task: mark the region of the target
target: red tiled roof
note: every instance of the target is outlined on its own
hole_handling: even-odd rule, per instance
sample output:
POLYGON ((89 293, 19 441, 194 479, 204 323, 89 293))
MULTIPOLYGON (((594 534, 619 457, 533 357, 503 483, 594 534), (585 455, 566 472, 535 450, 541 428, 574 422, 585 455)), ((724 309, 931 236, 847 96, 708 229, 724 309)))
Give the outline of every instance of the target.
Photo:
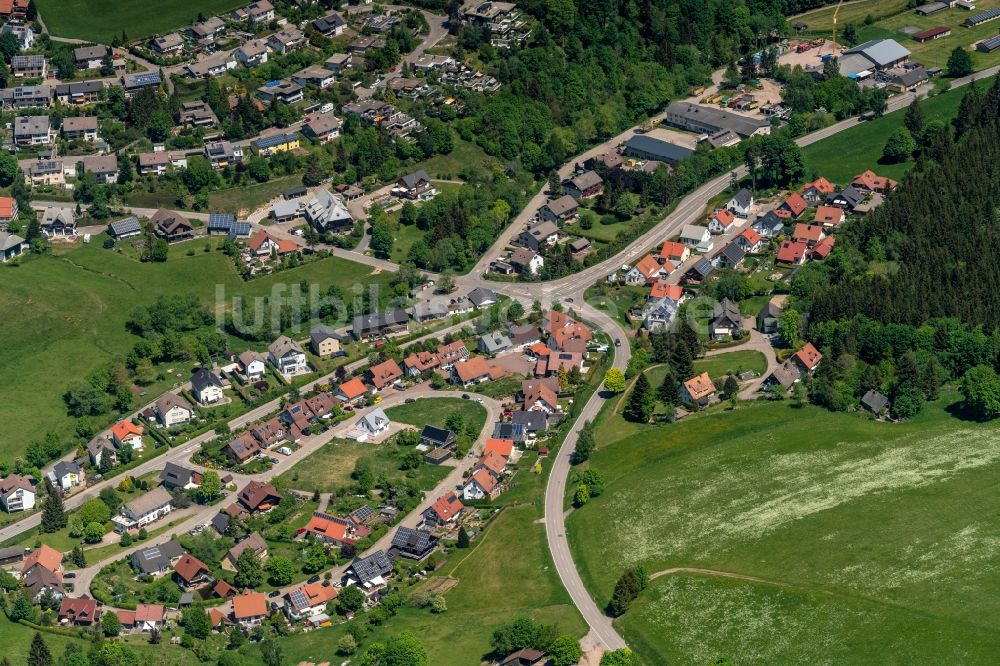
POLYGON ((684 382, 684 386, 690 397, 694 400, 699 400, 712 394, 716 389, 708 373, 705 372, 684 382))
POLYGON ((793 191, 783 204, 791 213, 793 217, 798 217, 808 206, 805 200, 797 193, 793 191))
POLYGON ((122 441, 132 436, 137 435, 141 436, 143 433, 143 428, 134 424, 130 420, 124 419, 114 424, 111 429, 113 437, 118 440, 122 441))
POLYGON ((751 246, 756 245, 762 240, 760 234, 751 228, 747 228, 739 235, 743 238, 746 239, 751 246))
POLYGON ((808 249, 807 244, 803 242, 784 241, 778 251, 776 258, 778 262, 787 263, 800 263, 802 258, 808 249))
POLYGON ((814 369, 823 358, 822 354, 808 341, 802 348, 795 353, 795 358, 806 368, 810 370, 814 369))
POLYGON ((13 217, 16 204, 14 199, 10 197, 0 197, 0 218, 8 219, 13 217))
POLYGON ((340 385, 338 390, 342 394, 349 400, 353 400, 365 394, 366 390, 367 390, 363 382, 358 378, 353 378, 340 385))
POLYGON ((509 457, 513 449, 513 440, 507 439, 489 438, 485 444, 483 452, 484 456, 493 453, 505 457, 509 457))
POLYGON ((233 598, 233 615, 237 620, 244 619, 250 619, 267 615, 267 601, 265 595, 248 589, 238 596, 233 598))
POLYGON ((802 189, 803 192, 813 188, 817 190, 820 193, 825 195, 833 193, 835 189, 833 185, 824 177, 818 177, 815 181, 805 184, 802 189))
POLYGON ((60 566, 63 559, 62 553, 47 545, 43 544, 25 557, 21 570, 23 574, 37 564, 52 572, 56 572, 60 566))
POLYGON ((822 226, 801 223, 796 225, 791 238, 795 241, 802 241, 814 243, 818 242, 821 238, 823 234, 822 226))
POLYGON ((189 553, 185 553, 178 561, 173 569, 184 582, 189 583, 196 578, 202 573, 209 573, 210 569, 207 565, 189 553))
POLYGON ((844 212, 841 208, 832 206, 822 205, 817 207, 815 218, 815 222, 822 225, 836 227, 840 225, 844 219, 844 212))
POLYGON ((735 216, 734 213, 727 209, 718 209, 713 213, 712 218, 721 224, 725 228, 729 227, 735 220, 735 216))
POLYGON ((679 261, 684 255, 687 248, 683 243, 671 241, 665 241, 662 246, 659 255, 661 259, 667 259, 679 261))
POLYGON ((472 475, 471 479, 475 481, 486 493, 490 493, 496 486, 498 481, 485 469, 479 469, 472 475))
POLYGON ((654 277, 661 270, 661 266, 651 254, 648 254, 638 261, 635 265, 635 269, 637 270, 648 280, 654 277))
POLYGON ((438 517, 442 522, 446 522, 452 519, 460 513, 465 507, 454 492, 450 492, 436 500, 430 508, 438 517))
POLYGON ((836 239, 832 236, 827 236, 814 246, 811 251, 811 257, 819 259, 824 259, 831 254, 836 239))
POLYGON ((390 359, 371 367, 369 371, 372 379, 372 383, 375 387, 380 389, 396 380, 402 376, 403 372, 395 360, 390 359))
POLYGON ((157 604, 137 604, 135 611, 135 622, 163 622, 165 615, 165 610, 164 606, 157 604))
POLYGON ((467 382, 472 381, 481 377, 490 375, 490 368, 485 358, 480 356, 474 356, 461 363, 455 363, 454 369, 459 378, 463 382, 467 382))

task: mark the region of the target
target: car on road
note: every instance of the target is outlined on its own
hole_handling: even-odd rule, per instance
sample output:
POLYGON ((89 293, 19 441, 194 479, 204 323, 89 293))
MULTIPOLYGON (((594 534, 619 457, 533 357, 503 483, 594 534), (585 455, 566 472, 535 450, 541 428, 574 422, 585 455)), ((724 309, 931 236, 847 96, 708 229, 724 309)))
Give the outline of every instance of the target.
POLYGON ((310 577, 307 582, 311 584, 315 583, 320 581, 320 577, 319 575, 315 575, 311 577, 310 577))
POLYGON ((74 572, 70 571, 63 574, 63 578, 66 579, 72 579, 76 578, 76 572, 74 572))
POLYGON ((465 393, 461 395, 462 399, 468 400, 470 399, 470 395, 466 393, 465 393))
POLYGON ((476 401, 477 403, 482 404, 484 402, 482 398, 477 398, 476 401))
POLYGON ((272 597, 271 598, 280 596, 281 593, 280 590, 274 590, 268 594, 268 597, 272 597))
POLYGON ((620 338, 616 338, 615 341, 615 345, 616 347, 620 347, 621 345, 621 340, 620 338))
POLYGON ((574 302, 574 298, 572 297, 567 297, 563 300, 568 303, 572 303, 574 302))
POLYGON ((415 398, 409 397, 410 398, 406 398, 404 402, 406 404, 411 404, 415 402, 415 398))

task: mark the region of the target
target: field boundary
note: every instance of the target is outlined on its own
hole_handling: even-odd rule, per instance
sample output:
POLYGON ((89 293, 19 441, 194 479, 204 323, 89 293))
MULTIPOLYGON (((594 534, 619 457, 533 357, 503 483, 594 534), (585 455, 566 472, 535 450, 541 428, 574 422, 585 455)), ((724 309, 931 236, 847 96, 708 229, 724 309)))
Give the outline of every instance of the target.
POLYGON ((749 575, 712 569, 691 567, 672 567, 655 572, 648 577, 650 581, 667 575, 689 573, 747 581, 782 587, 792 587, 788 583, 769 580, 749 575))

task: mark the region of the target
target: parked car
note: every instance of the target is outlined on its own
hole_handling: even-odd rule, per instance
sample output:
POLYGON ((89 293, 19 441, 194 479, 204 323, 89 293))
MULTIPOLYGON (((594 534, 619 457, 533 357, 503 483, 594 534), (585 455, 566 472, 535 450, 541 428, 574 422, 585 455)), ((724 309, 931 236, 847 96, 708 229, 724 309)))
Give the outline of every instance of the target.
POLYGON ((469 394, 465 393, 461 395, 461 398, 466 400, 470 399, 470 398, 469 394))
POLYGON ((280 596, 281 593, 280 590, 272 590, 268 595, 268 597, 272 597, 271 598, 280 596))
POLYGON ((411 404, 415 402, 415 398, 409 397, 411 398, 406 398, 404 402, 406 404, 411 404))
POLYGON ((311 584, 314 583, 319 582, 319 581, 321 577, 319 575, 315 575, 311 577, 310 577, 307 582, 311 584))
POLYGON ((620 338, 616 338, 615 341, 615 345, 616 347, 620 347, 621 346, 621 342, 620 338))

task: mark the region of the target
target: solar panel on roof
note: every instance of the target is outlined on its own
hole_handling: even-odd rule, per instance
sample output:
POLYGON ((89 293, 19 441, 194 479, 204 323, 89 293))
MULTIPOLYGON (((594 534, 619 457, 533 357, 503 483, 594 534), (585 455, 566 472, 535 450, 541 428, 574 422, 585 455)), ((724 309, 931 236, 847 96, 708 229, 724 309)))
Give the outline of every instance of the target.
POLYGON ((299 587, 290 592, 289 597, 294 607, 299 608, 303 608, 309 605, 306 597, 299 587))
POLYGON ((966 20, 965 24, 969 26, 974 26, 1000 17, 1000 8, 995 8, 970 17, 966 20))
POLYGON ((981 41, 981 47, 989 51, 992 51, 1000 48, 1000 34, 991 38, 981 41))
POLYGON ((230 228, 230 233, 236 236, 249 236, 252 230, 250 222, 245 221, 237 221, 232 224, 230 228))

